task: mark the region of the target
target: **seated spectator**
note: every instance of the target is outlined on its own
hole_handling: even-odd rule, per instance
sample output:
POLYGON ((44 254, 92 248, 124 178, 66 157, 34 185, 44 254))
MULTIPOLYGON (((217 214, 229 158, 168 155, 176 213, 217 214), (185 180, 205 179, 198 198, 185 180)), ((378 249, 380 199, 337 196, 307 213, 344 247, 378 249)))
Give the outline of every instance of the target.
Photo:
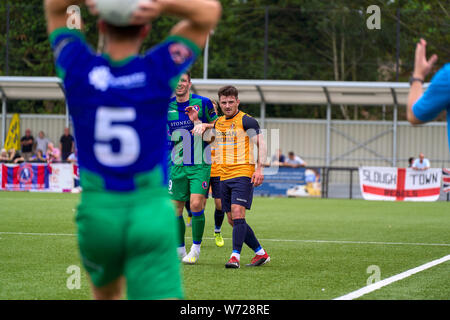
POLYGON ((6 149, 1 149, 0 156, 0 162, 8 162, 9 160, 9 156, 6 149))
POLYGON ((78 159, 77 161, 77 151, 76 151, 72 153, 68 156, 67 161, 71 163, 77 163, 78 159))
POLYGON ((46 154, 41 151, 42 150, 37 150, 35 154, 31 157, 29 161, 32 162, 46 162, 46 154))
POLYGON ((272 165, 284 166, 286 161, 286 159, 284 155, 282 153, 281 149, 278 149, 275 155, 273 155, 271 161, 272 165))
POLYGON ((70 154, 74 153, 74 147, 75 143, 74 142, 74 138, 70 133, 69 128, 65 128, 64 130, 64 134, 61 136, 60 141, 60 149, 62 157, 61 158, 62 161, 66 161, 70 154))
POLYGON ((31 158, 33 154, 34 137, 31 135, 31 131, 30 129, 26 129, 25 134, 26 135, 21 138, 21 153, 25 161, 30 161, 31 158))
POLYGON ((35 151, 37 155, 38 151, 41 151, 41 154, 45 154, 47 151, 49 141, 50 142, 45 136, 44 132, 42 131, 40 131, 37 138, 36 137, 35 145, 36 143, 35 151))
POLYGON ((20 154, 20 153, 13 148, 11 148, 8 152, 9 162, 12 163, 16 163, 14 164, 20 163, 25 161, 25 160, 20 154))
POLYGON ((414 157, 410 157, 408 160, 408 167, 411 168, 412 168, 412 166, 414 162, 415 158, 414 157))
POLYGON ((46 158, 48 163, 61 161, 61 153, 59 149, 55 147, 54 147, 53 143, 49 142, 48 145, 47 153, 46 154, 46 158))
POLYGON ((425 171, 426 170, 430 168, 430 162, 429 160, 425 158, 423 153, 420 153, 418 158, 413 162, 412 168, 415 170, 425 171))
POLYGON ((296 168, 300 167, 304 167, 308 164, 305 161, 298 156, 295 155, 294 152, 290 151, 288 155, 288 158, 285 165, 289 167, 296 168))

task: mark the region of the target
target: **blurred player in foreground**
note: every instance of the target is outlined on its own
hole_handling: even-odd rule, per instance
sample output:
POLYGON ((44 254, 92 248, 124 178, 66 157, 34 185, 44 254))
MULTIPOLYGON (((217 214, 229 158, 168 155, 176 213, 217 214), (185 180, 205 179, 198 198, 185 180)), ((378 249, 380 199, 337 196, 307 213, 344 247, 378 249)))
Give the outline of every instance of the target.
POLYGON ((450 148, 450 63, 445 64, 443 68, 437 72, 431 81, 431 83, 425 93, 423 93, 423 84, 427 75, 429 74, 438 58, 435 54, 428 61, 426 55, 426 48, 427 44, 425 40, 421 39, 416 48, 415 57, 415 63, 413 75, 410 81, 411 86, 409 94, 407 110, 407 119, 412 124, 420 124, 431 121, 438 117, 441 112, 447 110, 447 118, 448 142, 450 148))
MULTIPOLYGON (((76 218, 78 230, 78 243, 83 264, 89 274, 95 299, 121 299, 126 282, 128 299, 150 299, 183 298, 179 264, 176 251, 176 223, 172 206, 166 190, 167 162, 166 124, 169 101, 179 77, 191 66, 203 46, 210 31, 217 23, 221 10, 219 2, 211 0, 163 0, 142 2, 133 16, 133 27, 116 27, 99 20, 99 31, 105 35, 105 55, 96 55, 86 42, 83 34, 78 30, 66 28, 68 6, 81 5, 83 1, 65 0, 44 0, 45 12, 58 75, 63 79, 69 109, 74 125, 81 179, 83 190, 76 218), (149 35, 151 21, 162 15, 174 15, 183 19, 171 30, 171 36, 141 57, 139 53, 143 40, 149 35)), ((86 1, 92 14, 96 14, 95 1, 86 1)))
POLYGON ((266 146, 258 122, 247 114, 239 110, 238 90, 234 87, 228 86, 219 90, 219 104, 224 115, 217 120, 214 127, 217 144, 216 155, 220 169, 220 186, 222 210, 227 213, 228 221, 233 227, 233 251, 229 260, 226 264, 225 268, 240 268, 240 254, 244 242, 254 251, 256 255, 247 266, 260 266, 270 261, 270 257, 261 246, 253 231, 247 223, 245 219, 246 210, 250 210, 253 197, 253 188, 262 184, 264 179, 263 168, 266 158, 266 146), (253 149, 255 145, 258 149, 258 157, 256 165, 253 156, 253 149))

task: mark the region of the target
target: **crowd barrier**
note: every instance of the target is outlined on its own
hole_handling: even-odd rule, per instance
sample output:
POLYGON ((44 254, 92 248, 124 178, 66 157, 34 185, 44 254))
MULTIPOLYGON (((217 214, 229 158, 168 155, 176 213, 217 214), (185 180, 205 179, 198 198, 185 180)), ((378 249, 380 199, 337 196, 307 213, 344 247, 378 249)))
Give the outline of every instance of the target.
POLYGON ((0 189, 8 191, 25 191, 72 192, 78 185, 79 178, 78 165, 69 163, 53 163, 49 164, 45 163, 34 163, 8 164, 2 163, 0 166, 0 189))

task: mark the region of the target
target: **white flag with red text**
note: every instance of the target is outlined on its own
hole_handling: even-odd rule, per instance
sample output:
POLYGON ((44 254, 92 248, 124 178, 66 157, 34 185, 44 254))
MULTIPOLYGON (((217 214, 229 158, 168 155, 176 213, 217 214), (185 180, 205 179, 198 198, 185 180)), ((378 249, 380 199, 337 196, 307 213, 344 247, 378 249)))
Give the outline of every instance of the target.
POLYGON ((409 168, 375 167, 360 167, 359 171, 361 191, 364 199, 369 200, 402 201, 436 201, 440 196, 442 169, 429 169, 425 171, 420 171, 409 168))

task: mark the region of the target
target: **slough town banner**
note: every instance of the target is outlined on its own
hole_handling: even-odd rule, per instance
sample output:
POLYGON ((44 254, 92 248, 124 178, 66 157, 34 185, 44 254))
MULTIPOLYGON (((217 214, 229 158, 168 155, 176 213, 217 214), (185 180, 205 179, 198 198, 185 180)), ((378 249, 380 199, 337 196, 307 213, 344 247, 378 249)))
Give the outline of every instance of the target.
POLYGON ((434 201, 438 200, 440 194, 442 178, 442 168, 436 169, 431 168, 425 171, 420 171, 409 168, 373 167, 360 167, 359 172, 361 191, 364 199, 369 200, 404 201, 434 201))
POLYGON ((77 165, 64 163, 58 164, 34 163, 25 163, 21 164, 0 164, 0 190, 15 191, 39 191, 62 192, 71 192, 78 178, 76 173, 78 168, 77 165))

